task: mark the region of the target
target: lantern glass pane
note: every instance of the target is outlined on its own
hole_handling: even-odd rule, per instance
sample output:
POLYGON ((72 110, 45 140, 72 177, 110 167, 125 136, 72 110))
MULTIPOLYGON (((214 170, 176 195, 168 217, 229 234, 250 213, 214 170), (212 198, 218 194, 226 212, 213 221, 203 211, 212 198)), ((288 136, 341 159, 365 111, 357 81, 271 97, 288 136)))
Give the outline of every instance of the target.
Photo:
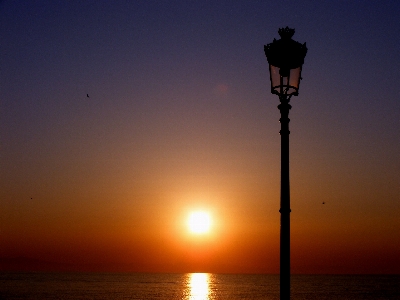
POLYGON ((290 76, 289 85, 297 90, 298 90, 300 81, 301 69, 301 67, 298 68, 290 70, 290 76))
POLYGON ((272 65, 270 65, 270 73, 271 85, 271 89, 272 93, 274 93, 275 87, 279 87, 280 85, 280 78, 279 69, 281 69, 272 65))
POLYGON ((280 68, 270 65, 271 88, 271 92, 274 94, 283 95, 298 95, 299 84, 301 76, 301 67, 294 69, 290 69, 289 76, 280 76, 279 72, 280 68))

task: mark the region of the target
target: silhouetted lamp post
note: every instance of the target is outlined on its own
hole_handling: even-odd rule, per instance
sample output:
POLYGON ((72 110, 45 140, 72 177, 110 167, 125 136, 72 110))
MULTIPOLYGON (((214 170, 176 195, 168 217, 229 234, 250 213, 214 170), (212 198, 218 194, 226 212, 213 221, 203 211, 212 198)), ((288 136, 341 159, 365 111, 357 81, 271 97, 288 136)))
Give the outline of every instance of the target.
POLYGON ((293 40, 292 37, 296 31, 287 27, 277 30, 281 38, 263 47, 269 64, 271 87, 271 93, 279 96, 280 104, 278 105, 281 115, 280 121, 281 125, 280 136, 281 134, 281 172, 280 211, 281 217, 280 240, 280 300, 286 300, 290 299, 290 199, 289 172, 289 110, 291 109, 290 98, 298 95, 302 67, 307 51, 306 43, 302 44, 293 40))

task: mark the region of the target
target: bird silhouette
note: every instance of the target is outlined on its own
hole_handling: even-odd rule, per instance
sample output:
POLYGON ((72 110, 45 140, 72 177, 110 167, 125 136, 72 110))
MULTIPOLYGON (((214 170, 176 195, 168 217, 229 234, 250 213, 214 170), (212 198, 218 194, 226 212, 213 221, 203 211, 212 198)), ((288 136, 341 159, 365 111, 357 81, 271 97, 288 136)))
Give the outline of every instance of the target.
POLYGON ((87 93, 87 98, 89 98, 89 95, 87 93))
POLYGON ((322 202, 322 204, 325 204, 325 202, 322 202))

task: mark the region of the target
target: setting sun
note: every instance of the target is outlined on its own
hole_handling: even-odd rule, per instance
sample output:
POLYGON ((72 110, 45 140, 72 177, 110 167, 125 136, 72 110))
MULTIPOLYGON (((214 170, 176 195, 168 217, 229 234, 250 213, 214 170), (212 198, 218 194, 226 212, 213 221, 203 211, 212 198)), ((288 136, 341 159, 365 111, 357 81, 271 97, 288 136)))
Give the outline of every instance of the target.
POLYGON ((195 211, 190 214, 188 221, 189 228, 190 232, 197 234, 203 234, 209 232, 211 224, 211 219, 209 213, 202 211, 195 211))

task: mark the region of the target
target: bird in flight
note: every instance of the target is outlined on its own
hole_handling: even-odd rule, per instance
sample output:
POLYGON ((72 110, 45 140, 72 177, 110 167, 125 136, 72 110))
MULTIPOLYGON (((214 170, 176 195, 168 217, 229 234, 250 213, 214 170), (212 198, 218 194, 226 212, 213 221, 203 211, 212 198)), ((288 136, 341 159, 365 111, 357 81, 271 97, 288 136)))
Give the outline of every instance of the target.
POLYGON ((87 98, 89 98, 89 95, 87 93, 87 98))

